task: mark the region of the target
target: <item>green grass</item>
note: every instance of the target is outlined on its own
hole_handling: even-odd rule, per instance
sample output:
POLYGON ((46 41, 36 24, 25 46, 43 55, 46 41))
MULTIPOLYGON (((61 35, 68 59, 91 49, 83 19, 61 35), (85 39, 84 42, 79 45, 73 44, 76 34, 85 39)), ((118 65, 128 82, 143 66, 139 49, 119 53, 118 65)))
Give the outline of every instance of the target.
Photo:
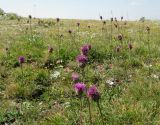
MULTIPOLYGON (((38 19, 32 19, 32 28, 33 32, 32 37, 30 31, 29 24, 26 23, 28 19, 21 19, 21 21, 13 20, 0 20, 0 104, 0 124, 4 124, 41 125, 74 125, 78 124, 80 115, 80 102, 75 93, 71 76, 72 72, 76 72, 80 73, 80 79, 88 86, 96 84, 101 95, 100 103, 105 124, 112 125, 155 125, 160 124, 160 41, 160 23, 155 21, 137 22, 127 22, 126 26, 123 22, 119 22, 120 27, 119 30, 113 26, 112 40, 110 40, 110 21, 108 21, 104 27, 101 21, 87 20, 60 20, 59 32, 56 21, 51 19, 45 20, 45 19, 38 25, 38 19), (85 74, 81 74, 81 70, 77 65, 76 56, 80 54, 80 47, 85 44, 91 44, 92 48, 89 54, 89 59, 88 63, 84 69, 85 74), (114 78, 120 81, 116 85, 111 87, 106 81, 114 78), (26 60, 21 69, 18 60, 18 56, 24 56, 26 60), (148 34, 146 30, 146 26, 150 27, 149 45, 148 42, 148 34), (124 37, 122 41, 117 40, 117 36, 121 33, 124 37), (49 55, 48 50, 49 45, 53 47, 53 53, 49 55), (128 43, 132 43, 134 49, 130 50, 128 49, 128 43), (115 49, 117 46, 121 46, 120 52, 116 52, 115 49), (81 24, 78 30, 76 23, 81 22, 81 24), (59 72, 60 74, 54 77, 54 72, 59 72), (67 33, 69 29, 73 30, 72 34, 67 33), (110 70, 109 66, 111 63, 113 67, 110 70), (8 52, 6 52, 5 48, 9 48, 8 52), (62 34, 63 38, 57 37, 62 34), (151 47, 149 52, 148 45, 151 47), (90 30, 87 26, 91 26, 90 30), (102 26, 104 29, 102 32, 102 26)), ((94 125, 101 125, 102 123, 96 103, 92 101, 91 102, 92 121, 94 125)), ((84 95, 83 104, 82 118, 84 125, 89 125, 89 116, 87 99, 84 95)))

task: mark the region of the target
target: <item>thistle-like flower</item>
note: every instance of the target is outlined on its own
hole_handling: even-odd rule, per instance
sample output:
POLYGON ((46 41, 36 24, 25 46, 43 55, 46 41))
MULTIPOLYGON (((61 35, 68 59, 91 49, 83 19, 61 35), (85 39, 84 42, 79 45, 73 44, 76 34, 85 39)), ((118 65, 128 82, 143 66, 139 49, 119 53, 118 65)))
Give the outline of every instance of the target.
POLYGON ((76 57, 77 62, 78 62, 80 67, 86 66, 84 65, 86 64, 88 60, 87 56, 83 55, 80 55, 76 57))
POLYGON ((25 57, 21 56, 20 56, 18 60, 20 64, 23 64, 25 61, 25 57))
POLYGON ((118 40, 122 41, 123 37, 123 36, 124 35, 120 34, 117 36, 118 40))
POLYGON ((91 45, 85 45, 81 47, 81 53, 82 55, 86 55, 87 56, 90 49, 91 49, 91 45))
POLYGON ((77 82, 74 86, 74 88, 77 94, 81 96, 83 93, 84 92, 86 91, 86 85, 84 83, 80 82, 78 84, 77 82))
POLYGON ((89 97, 94 101, 98 102, 100 98, 100 95, 98 91, 96 86, 94 85, 90 87, 87 92, 88 97, 89 97))

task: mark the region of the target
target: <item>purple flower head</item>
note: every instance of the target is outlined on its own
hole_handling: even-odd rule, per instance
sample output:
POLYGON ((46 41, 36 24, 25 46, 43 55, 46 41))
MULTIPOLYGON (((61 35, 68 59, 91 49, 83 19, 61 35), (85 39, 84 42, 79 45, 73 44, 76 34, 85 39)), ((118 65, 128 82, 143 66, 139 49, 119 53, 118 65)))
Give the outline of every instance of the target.
POLYGON ((49 47, 48 50, 49 53, 52 53, 53 52, 53 48, 51 47, 49 47))
POLYGON ((20 64, 24 63, 25 62, 25 58, 22 56, 20 56, 19 59, 18 59, 20 64))
POLYGON ((74 88, 76 92, 78 95, 82 95, 83 93, 83 91, 84 93, 86 89, 86 85, 85 84, 80 82, 81 83, 76 83, 74 86, 74 88))
POLYGON ((92 100, 97 101, 100 99, 100 95, 98 91, 96 86, 94 85, 90 87, 87 92, 88 98, 89 96, 92 100))
POLYGON ((123 37, 122 33, 121 35, 120 33, 117 38, 118 38, 118 40, 122 41, 123 37))
POLYGON ((130 43, 129 42, 128 47, 130 50, 133 48, 133 45, 130 43))
POLYGON ((83 55, 80 55, 76 57, 76 59, 79 64, 79 66, 83 66, 82 67, 86 65, 84 64, 86 64, 88 60, 87 56, 83 55))
POLYGON ((71 77, 73 81, 75 81, 79 80, 79 74, 75 72, 73 72, 71 77))
POLYGON ((91 49, 91 45, 84 45, 81 47, 81 51, 82 55, 88 55, 89 50, 91 49))

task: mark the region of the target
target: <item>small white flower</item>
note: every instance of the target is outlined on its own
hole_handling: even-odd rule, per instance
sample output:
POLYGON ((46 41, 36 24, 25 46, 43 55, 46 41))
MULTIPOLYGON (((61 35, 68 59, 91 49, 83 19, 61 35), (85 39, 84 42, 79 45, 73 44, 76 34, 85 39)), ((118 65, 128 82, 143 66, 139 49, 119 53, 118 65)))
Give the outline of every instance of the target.
POLYGON ((105 82, 111 86, 115 85, 115 82, 114 81, 110 79, 111 80, 108 80, 105 82))
POLYGON ((51 80, 52 79, 56 79, 60 76, 60 72, 56 71, 54 72, 52 72, 54 73, 50 75, 51 80))
POLYGON ((62 105, 66 108, 68 108, 70 106, 70 102, 67 102, 62 105))
POLYGON ((154 74, 152 74, 152 77, 156 79, 160 79, 158 78, 160 77, 154 74))

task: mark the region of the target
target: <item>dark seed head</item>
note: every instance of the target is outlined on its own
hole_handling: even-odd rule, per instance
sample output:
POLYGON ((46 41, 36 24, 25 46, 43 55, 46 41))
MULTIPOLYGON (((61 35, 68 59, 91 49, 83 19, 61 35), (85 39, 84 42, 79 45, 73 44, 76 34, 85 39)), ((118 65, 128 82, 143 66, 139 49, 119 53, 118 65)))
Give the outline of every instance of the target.
POLYGON ((80 25, 79 21, 77 24, 78 28, 80 25))
POLYGON ((119 46, 117 47, 116 48, 116 52, 120 52, 120 46, 119 46))
POLYGON ((111 22, 113 22, 113 18, 111 18, 111 22))
POLYGON ((123 35, 121 34, 118 35, 118 40, 122 41, 123 37, 123 35))
POLYGON ((116 17, 114 18, 115 22, 117 22, 117 18, 116 17))
POLYGON ((68 30, 68 33, 71 34, 72 34, 72 30, 68 30))
POLYGON ((133 47, 131 43, 129 43, 128 46, 129 49, 131 50, 133 47))
POLYGON ((61 20, 58 18, 56 18, 57 23, 61 20))
POLYGON ((30 18, 28 19, 32 19, 32 16, 31 15, 27 16, 30 18))
POLYGON ((49 53, 52 53, 53 52, 53 48, 51 47, 49 47, 48 50, 49 53))
POLYGON ((150 32, 150 27, 148 25, 146 28, 147 32, 150 32))
POLYGON ((104 17, 100 16, 100 19, 103 20, 103 18, 104 17))

